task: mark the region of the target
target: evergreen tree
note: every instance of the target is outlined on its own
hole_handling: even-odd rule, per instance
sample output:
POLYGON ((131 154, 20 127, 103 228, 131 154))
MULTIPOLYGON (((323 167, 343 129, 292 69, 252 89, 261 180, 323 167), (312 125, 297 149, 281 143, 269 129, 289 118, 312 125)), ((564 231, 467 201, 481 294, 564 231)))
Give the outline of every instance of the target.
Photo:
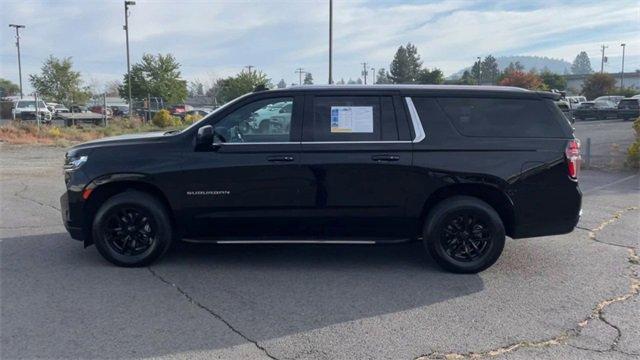
POLYGON ((285 83, 284 79, 281 79, 279 83, 277 84, 277 88, 280 89, 286 88, 286 81, 285 83))
POLYGON ((484 82, 489 82, 494 85, 497 81, 499 73, 499 69, 498 64, 496 60, 492 55, 488 55, 483 59, 481 66, 481 70, 482 78, 484 82))
POLYGON ((309 72, 308 71, 305 75, 303 82, 304 85, 313 85, 313 77, 311 73, 309 72))
POLYGON ((590 74, 594 72, 591 66, 590 60, 587 53, 585 51, 581 51, 575 58, 571 67, 571 72, 574 74, 590 74))
POLYGON ((393 82, 397 84, 410 83, 414 83, 416 80, 422 65, 416 47, 410 43, 405 46, 400 46, 398 49, 390 66, 390 77, 393 82))
POLYGON ((386 68, 380 68, 377 73, 376 78, 376 84, 389 84, 392 82, 389 76, 389 73, 384 69, 386 68))

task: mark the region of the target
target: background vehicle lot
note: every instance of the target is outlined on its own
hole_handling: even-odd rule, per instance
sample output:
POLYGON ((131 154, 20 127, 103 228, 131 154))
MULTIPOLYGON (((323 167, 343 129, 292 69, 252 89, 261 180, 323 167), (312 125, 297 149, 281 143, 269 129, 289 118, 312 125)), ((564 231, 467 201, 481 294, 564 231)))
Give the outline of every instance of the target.
MULTIPOLYGON (((183 246, 151 268, 123 269, 111 266, 92 248, 84 250, 63 231, 57 201, 64 188, 61 172, 63 148, 3 146, 0 241, 2 358, 67 357, 130 357, 311 358, 414 358, 449 353, 483 352, 527 341, 535 343, 558 339, 559 345, 517 348, 502 355, 506 358, 538 357, 585 358, 615 346, 611 358, 632 358, 640 353, 640 329, 636 320, 639 309, 637 259, 630 262, 630 248, 640 247, 639 177, 635 174, 589 170, 581 175, 585 212, 579 229, 568 235, 507 242, 504 254, 495 266, 479 275, 453 275, 439 270, 432 261, 424 258, 418 244, 370 247, 328 246, 183 246), (607 299, 622 299, 605 307, 602 314, 593 311, 607 299), (584 328, 577 325, 588 318, 584 328)), ((593 165, 604 170, 621 157, 610 155, 612 144, 618 144, 622 152, 632 140, 631 123, 605 121, 576 124, 578 138, 592 137, 593 165)))

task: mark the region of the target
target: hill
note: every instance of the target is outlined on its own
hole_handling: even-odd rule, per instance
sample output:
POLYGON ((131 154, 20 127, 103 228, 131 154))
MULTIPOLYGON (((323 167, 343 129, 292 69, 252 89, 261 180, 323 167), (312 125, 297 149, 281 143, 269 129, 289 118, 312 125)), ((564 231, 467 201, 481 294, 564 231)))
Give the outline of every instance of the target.
MULTIPOLYGON (((549 69, 552 72, 560 74, 570 73, 571 63, 564 60, 538 56, 505 56, 496 58, 498 66, 501 71, 509 65, 509 63, 518 61, 524 66, 526 71, 528 71, 534 68, 539 71, 545 68, 549 69)), ((448 79, 455 79, 460 77, 466 69, 470 71, 471 67, 467 67, 449 76, 448 79)))

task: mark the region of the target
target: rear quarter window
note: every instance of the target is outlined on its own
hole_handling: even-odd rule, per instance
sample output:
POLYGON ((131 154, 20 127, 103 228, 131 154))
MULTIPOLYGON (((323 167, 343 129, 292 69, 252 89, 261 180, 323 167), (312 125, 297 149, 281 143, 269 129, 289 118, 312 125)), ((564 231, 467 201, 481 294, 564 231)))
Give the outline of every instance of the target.
MULTIPOLYGON (((438 102, 441 107, 456 129, 464 136, 483 137, 518 137, 527 138, 550 137, 564 137, 565 134, 557 117, 542 99, 479 98, 439 98, 438 102)), ((558 110, 556 105, 552 104, 558 110)))

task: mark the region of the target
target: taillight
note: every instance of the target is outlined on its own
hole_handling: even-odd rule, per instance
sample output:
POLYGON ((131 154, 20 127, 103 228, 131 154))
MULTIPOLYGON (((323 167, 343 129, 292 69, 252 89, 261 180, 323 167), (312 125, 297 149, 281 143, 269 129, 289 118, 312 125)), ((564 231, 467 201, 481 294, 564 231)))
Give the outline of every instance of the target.
POLYGON ((577 180, 580 170, 581 159, 580 150, 580 142, 577 138, 569 141, 566 147, 565 152, 566 160, 567 158, 568 172, 571 179, 577 180))

